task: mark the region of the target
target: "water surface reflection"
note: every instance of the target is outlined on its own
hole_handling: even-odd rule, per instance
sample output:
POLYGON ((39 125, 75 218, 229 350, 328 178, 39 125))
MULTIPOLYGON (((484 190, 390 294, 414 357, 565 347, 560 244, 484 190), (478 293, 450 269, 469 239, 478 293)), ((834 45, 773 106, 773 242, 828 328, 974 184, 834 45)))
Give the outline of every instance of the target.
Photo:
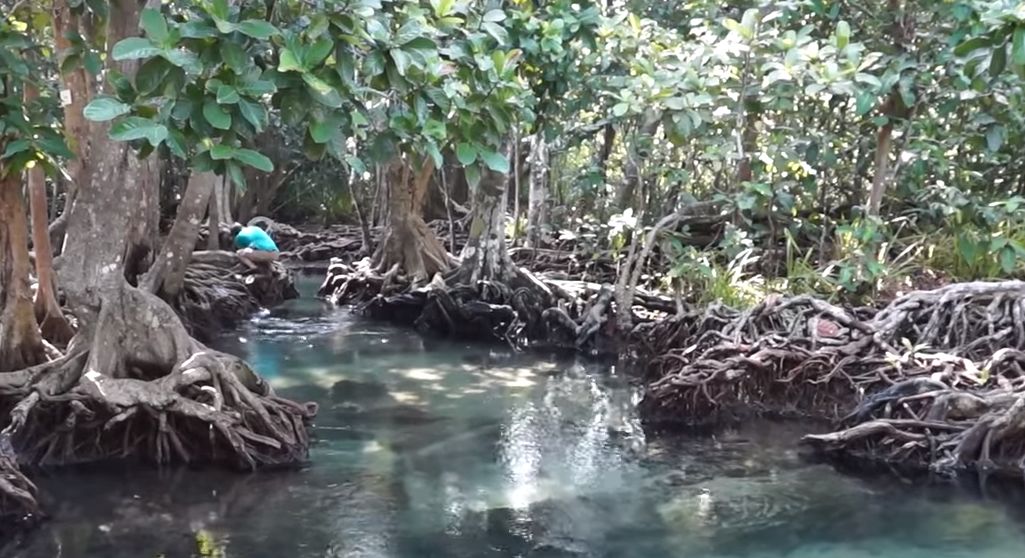
POLYGON ((637 393, 615 368, 569 359, 517 354, 502 349, 424 339, 411 332, 365 322, 307 298, 261 316, 218 343, 221 347, 245 356, 286 395, 321 403, 311 464, 301 471, 241 476, 215 471, 84 470, 55 472, 39 481, 55 517, 21 546, 0 551, 3 556, 127 558, 213 555, 260 558, 365 557, 598 556, 621 557, 1022 557, 1025 553, 1022 500, 1012 492, 995 501, 955 489, 904 485, 891 479, 859 480, 801 460, 794 449, 799 430, 763 423, 711 437, 645 438, 633 410, 637 393))

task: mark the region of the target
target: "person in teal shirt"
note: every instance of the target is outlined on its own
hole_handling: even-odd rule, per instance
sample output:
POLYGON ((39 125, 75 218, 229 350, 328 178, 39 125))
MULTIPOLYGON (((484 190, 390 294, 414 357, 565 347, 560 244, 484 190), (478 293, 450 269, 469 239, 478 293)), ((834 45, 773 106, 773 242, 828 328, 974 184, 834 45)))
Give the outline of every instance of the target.
POLYGON ((261 228, 254 226, 244 226, 235 222, 231 230, 237 254, 242 262, 251 269, 257 269, 260 264, 269 264, 278 259, 279 253, 278 248, 270 236, 261 228))

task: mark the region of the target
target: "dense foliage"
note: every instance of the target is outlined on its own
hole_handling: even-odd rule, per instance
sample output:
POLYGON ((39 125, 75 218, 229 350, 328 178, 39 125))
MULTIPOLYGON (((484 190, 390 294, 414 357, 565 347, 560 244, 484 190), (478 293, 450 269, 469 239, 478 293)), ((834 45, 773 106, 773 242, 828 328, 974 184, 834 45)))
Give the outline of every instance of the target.
MULTIPOLYGON (((4 168, 16 171, 29 161, 68 160, 57 126, 58 75, 82 67, 107 86, 84 111, 91 121, 111 121, 110 135, 179 167, 226 175, 240 199, 253 178, 274 171, 281 173, 259 211, 313 221, 355 220, 361 204, 371 225, 384 222, 379 204, 385 164, 398 155, 437 166, 431 189, 447 211, 428 208, 429 217, 443 217, 470 200, 485 170, 511 174, 509 208, 517 236, 536 205, 545 244, 597 251, 624 249, 636 230, 701 202, 711 205, 713 220, 688 220, 659 236, 664 282, 696 297, 717 297, 744 305, 769 290, 807 290, 856 298, 901 289, 913 282, 1018 274, 1025 265, 1025 167, 1017 151, 1024 132, 1022 84, 1025 77, 1025 12, 1018 2, 893 0, 885 2, 806 0, 727 2, 378 0, 254 1, 200 0, 149 3, 141 18, 139 36, 122 40, 109 51, 114 60, 142 62, 134 79, 101 69, 98 38, 75 34, 57 69, 45 2, 22 2, 2 21, 4 168), (23 79, 39 80, 40 106, 20 104, 23 79)), ((101 17, 106 3, 70 1, 71 10, 101 17)))

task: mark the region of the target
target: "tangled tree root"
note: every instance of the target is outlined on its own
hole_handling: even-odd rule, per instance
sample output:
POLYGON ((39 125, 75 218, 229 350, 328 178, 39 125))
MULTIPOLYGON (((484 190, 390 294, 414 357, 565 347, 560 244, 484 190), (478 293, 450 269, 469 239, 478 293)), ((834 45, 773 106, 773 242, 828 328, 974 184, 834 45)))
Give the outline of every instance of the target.
MULTIPOLYGON (((416 326, 419 330, 462 339, 503 342, 519 348, 540 347, 571 349, 594 354, 615 354, 617 344, 612 327, 615 322, 611 287, 580 281, 544 280, 521 268, 516 269, 509 282, 479 281, 463 285, 455 275, 446 280, 439 275, 426 285, 414 286, 394 268, 383 274, 377 273, 367 260, 351 266, 334 259, 319 293, 336 305, 351 304, 361 313, 370 317, 404 325, 416 326)), ((648 294, 638 296, 638 303, 652 316, 673 305, 671 300, 648 294)))
POLYGON ((709 423, 754 413, 810 416, 835 420, 844 428, 835 433, 805 437, 807 443, 826 453, 850 455, 949 472, 965 469, 1025 474, 1025 281, 963 283, 904 295, 879 311, 841 308, 811 297, 773 298, 744 313, 718 307, 651 327, 647 334, 672 341, 653 344, 657 350, 674 344, 651 362, 654 378, 640 407, 648 422, 709 423))
POLYGON ((113 459, 136 459, 158 463, 218 464, 241 469, 299 464, 306 459, 309 444, 306 426, 317 410, 313 404, 302 405, 276 396, 271 389, 242 359, 209 349, 190 336, 169 305, 150 293, 124 285, 105 299, 95 324, 73 340, 66 355, 42 365, 0 375, 0 409, 8 411, 0 441, 0 500, 7 509, 14 505, 21 512, 32 512, 37 507, 31 485, 14 467, 15 462, 25 465, 56 465, 113 459))
POLYGON ((298 296, 292 272, 277 261, 267 268, 252 270, 242 264, 234 253, 222 251, 201 251, 193 253, 191 262, 186 271, 183 288, 175 305, 181 314, 191 334, 203 340, 208 340, 217 332, 233 326, 252 315, 262 307, 269 307, 298 296))

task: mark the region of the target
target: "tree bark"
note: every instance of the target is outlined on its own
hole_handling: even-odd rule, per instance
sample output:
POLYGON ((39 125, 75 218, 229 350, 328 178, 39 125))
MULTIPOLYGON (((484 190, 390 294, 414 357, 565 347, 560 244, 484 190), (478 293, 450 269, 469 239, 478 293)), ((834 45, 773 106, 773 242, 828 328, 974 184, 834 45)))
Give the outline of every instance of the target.
MULTIPOLYGON (((220 224, 222 221, 220 211, 221 207, 217 198, 218 182, 224 183, 222 177, 219 181, 216 177, 210 178, 204 177, 198 181, 209 182, 211 191, 206 194, 208 210, 208 221, 207 250, 214 251, 220 249, 220 224)), ((176 225, 183 215, 184 207, 181 204, 178 209, 178 213, 175 223, 176 225)), ((184 199, 189 194, 188 188, 192 186, 192 177, 183 197, 183 204, 186 203, 184 199)), ((168 252, 165 248, 164 253, 168 252)), ((201 173, 205 175, 209 173, 201 173)))
POLYGON ((436 274, 448 271, 451 267, 451 258, 444 247, 424 221, 422 215, 423 204, 434 166, 430 158, 425 158, 414 175, 409 164, 402 157, 398 157, 389 164, 387 171, 388 203, 387 230, 373 257, 373 265, 380 272, 384 273, 395 267, 417 281, 428 281, 436 274))
POLYGON ((526 244, 527 248, 537 248, 541 246, 542 240, 542 232, 547 223, 548 173, 548 150, 542 131, 538 130, 535 134, 532 145, 532 152, 530 158, 530 166, 528 210, 526 244))
MULTIPOLYGON (((69 148, 74 156, 65 164, 69 179, 66 183, 64 211, 55 219, 50 228, 52 246, 58 254, 62 251, 69 212, 76 196, 77 190, 88 177, 87 163, 89 155, 90 126, 83 113, 84 108, 91 99, 88 76, 83 64, 81 62, 61 76, 67 102, 64 107, 64 125, 69 148)), ((71 9, 67 0, 54 0, 52 6, 53 28, 53 37, 59 60, 62 65, 72 45, 69 36, 80 31, 79 18, 71 9)))
MULTIPOLYGON (((879 216, 882 201, 890 178, 890 154, 892 143, 892 136, 895 118, 907 117, 910 108, 905 106, 895 84, 881 108, 882 115, 886 117, 886 122, 878 129, 872 182, 866 205, 866 213, 870 216, 879 216)), ((889 31, 894 44, 899 51, 903 51, 908 37, 905 36, 903 4, 902 0, 887 0, 888 9, 886 13, 894 18, 889 31)))
POLYGON ((158 294, 167 301, 174 301, 182 289, 186 271, 190 262, 201 222, 207 205, 213 207, 212 194, 215 183, 222 179, 211 172, 204 172, 191 175, 171 230, 161 249, 161 253, 140 284, 141 288, 151 293, 158 294))
POLYGON ((461 253, 461 264, 454 278, 456 283, 472 285, 481 280, 494 280, 509 284, 513 281, 517 269, 508 254, 505 238, 507 175, 486 168, 480 183, 473 193, 472 208, 473 216, 467 241, 461 253))
POLYGON ((619 211, 624 211, 635 203, 637 190, 642 179, 642 170, 644 161, 650 153, 650 142, 661 122, 661 116, 653 111, 649 111, 644 114, 642 123, 630 145, 624 172, 624 183, 618 192, 615 201, 615 208, 619 211))
POLYGON ((16 174, 10 173, 3 177, 7 169, 0 169, 0 203, 0 303, 4 304, 0 310, 0 372, 23 369, 44 362, 46 357, 42 337, 35 318, 30 285, 30 259, 28 247, 28 229, 21 192, 21 185, 16 174))

